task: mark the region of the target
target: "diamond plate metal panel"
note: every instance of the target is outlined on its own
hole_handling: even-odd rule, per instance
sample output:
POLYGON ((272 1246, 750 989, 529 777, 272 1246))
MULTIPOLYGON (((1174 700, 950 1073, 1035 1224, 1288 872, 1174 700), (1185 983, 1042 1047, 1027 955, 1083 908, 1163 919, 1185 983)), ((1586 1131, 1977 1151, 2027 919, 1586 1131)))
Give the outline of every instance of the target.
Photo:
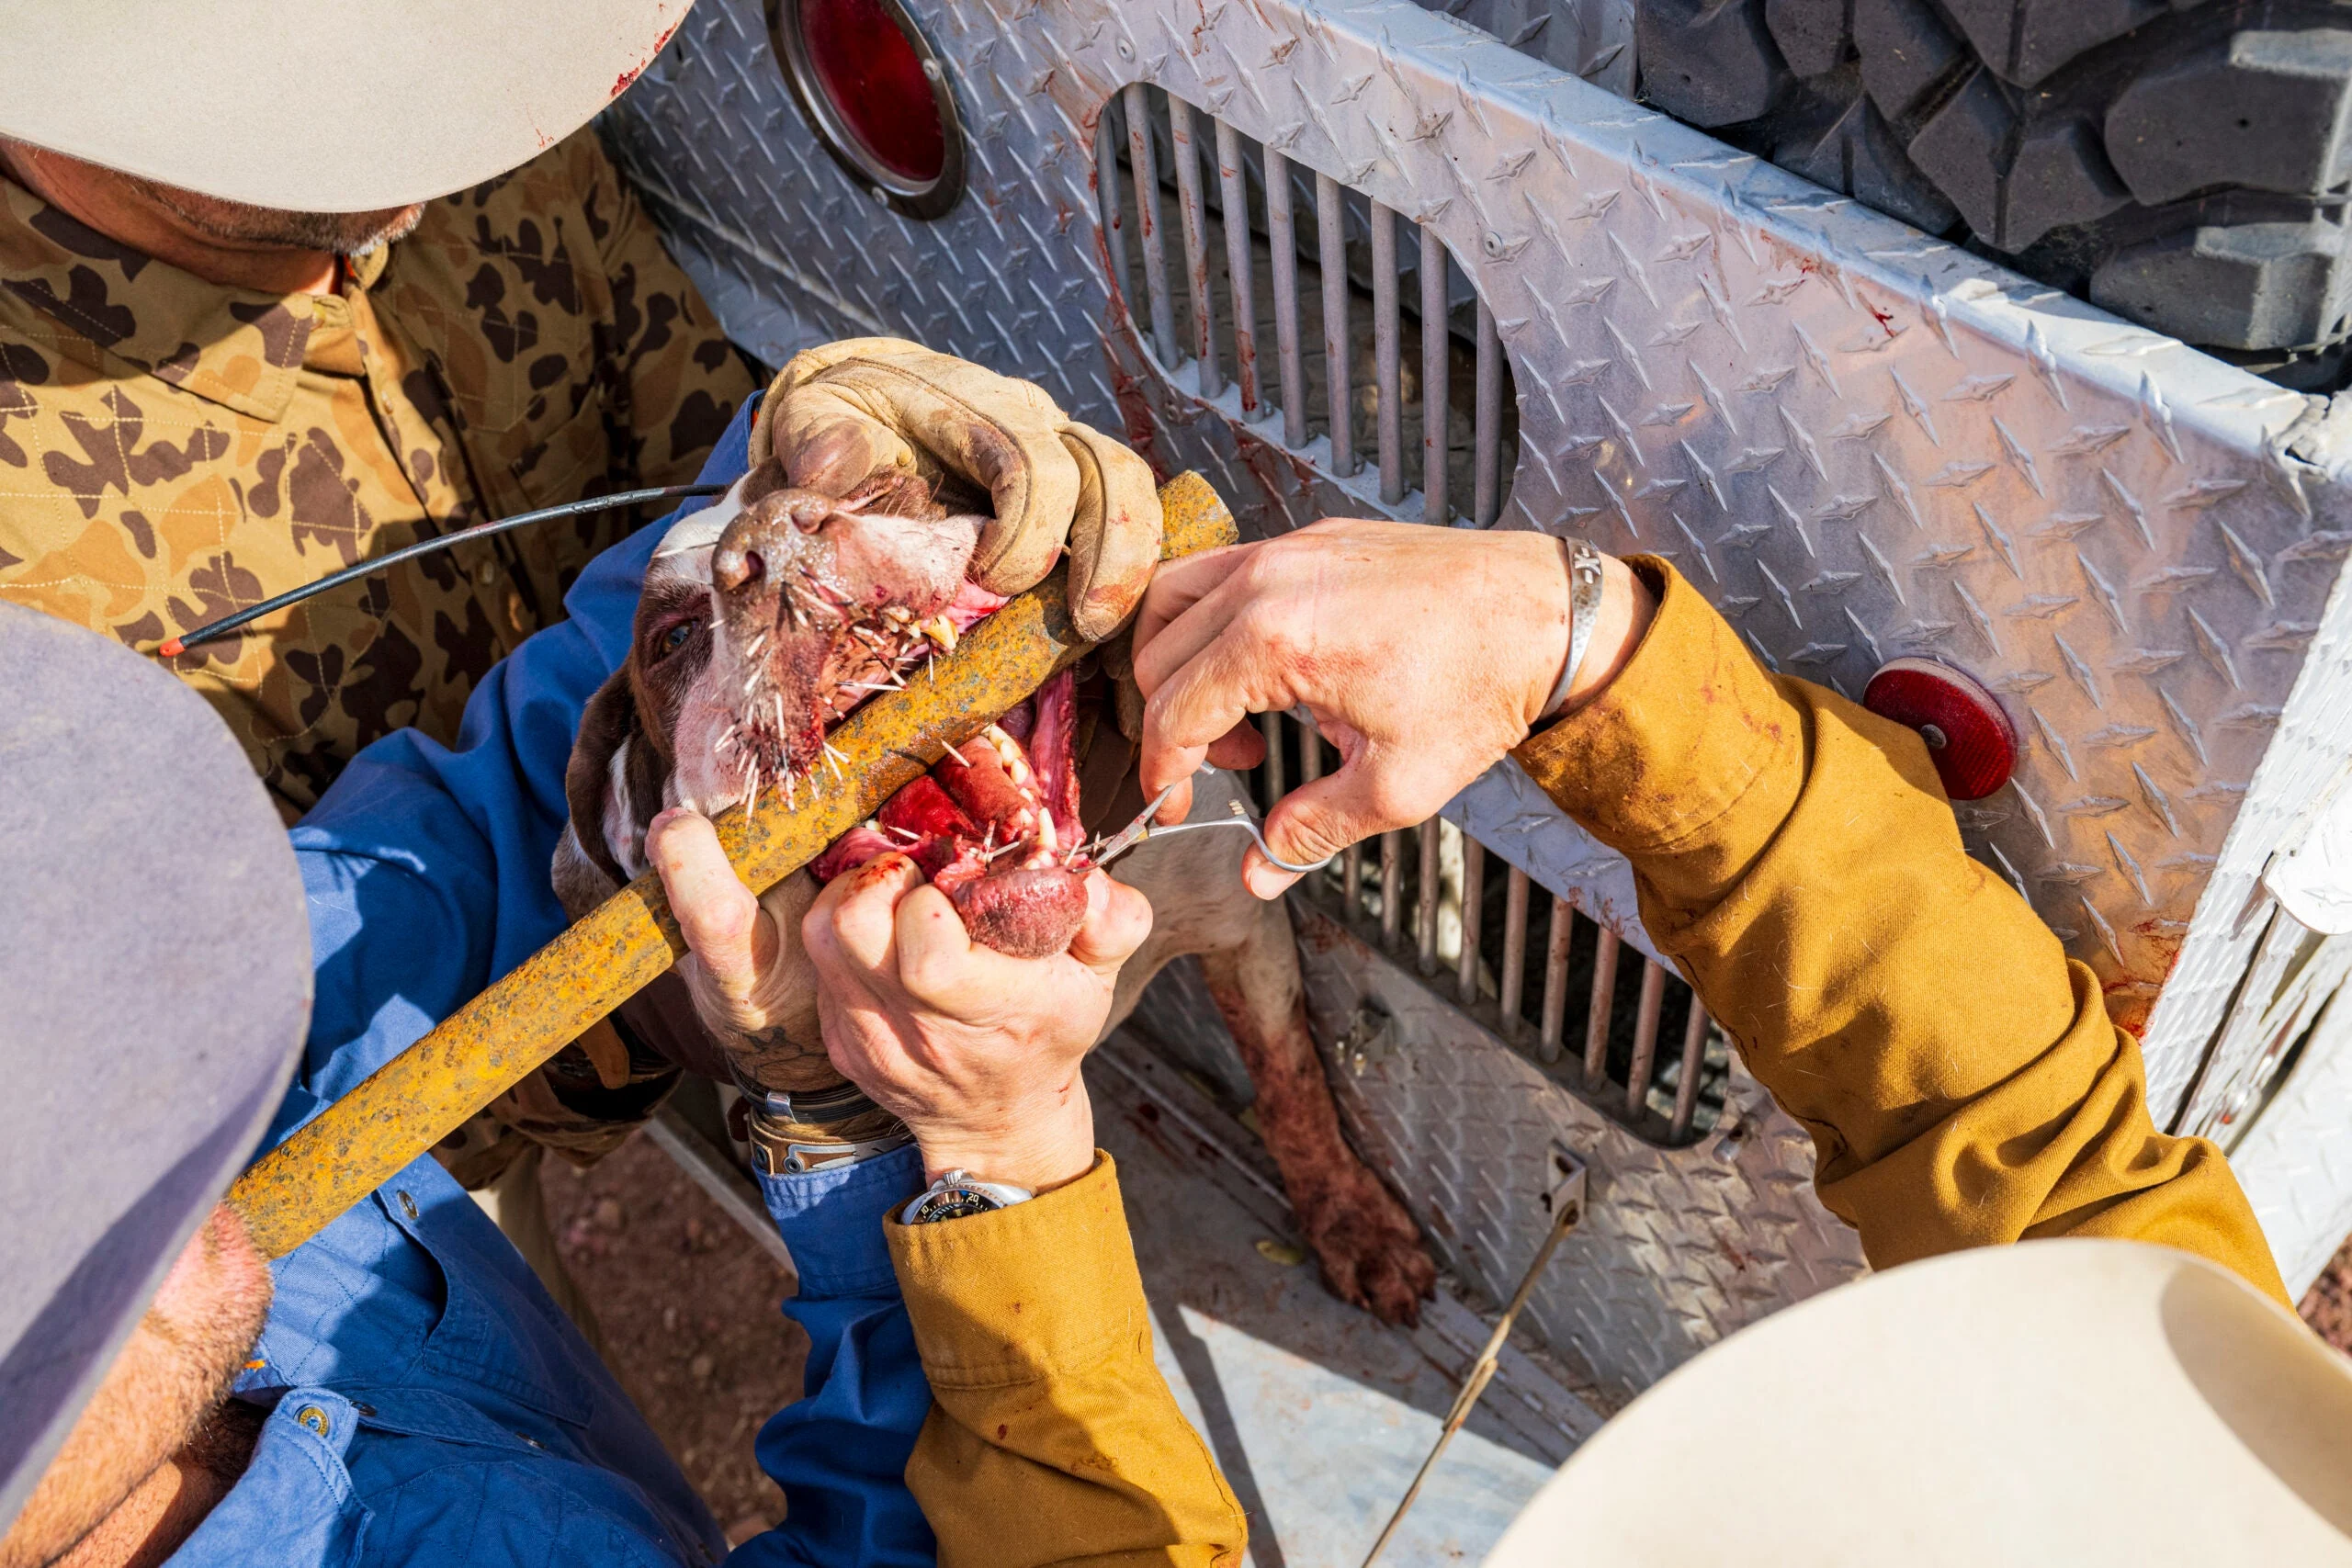
MULTIPOLYGON (((2265 921, 2246 917, 2263 862, 2352 749, 2352 612, 2337 584, 2351 538, 2340 438, 2307 400, 1998 269, 1413 5, 1074 0, 910 5, 952 70, 973 134, 970 197, 944 221, 915 225, 872 202, 816 148, 776 75, 754 0, 703 0, 661 63, 608 117, 612 142, 734 335, 771 359, 822 336, 898 332, 1039 380, 1079 416, 1123 432, 1164 468, 1201 468, 1261 533, 1331 512, 1385 513, 1362 479, 1340 482, 1282 445, 1279 422, 1245 420, 1234 389, 1205 400, 1157 366, 1107 282, 1094 182, 1096 116, 1119 85, 1149 81, 1393 208, 1439 236, 1497 314, 1520 393, 1520 459, 1504 524, 1590 533, 1608 547, 1668 555, 1770 662, 1852 694, 1883 658, 1927 653, 1966 666, 2004 697, 2027 739, 2016 784, 1961 814, 1971 850, 2015 882, 2144 1032, 2154 1104, 2170 1115, 2196 1079, 2214 1093, 2240 1078, 2237 1063, 2205 1059, 2265 921)), ((1679 1358, 1669 1347, 1808 1277, 1809 1264, 1716 1280, 1697 1254, 1781 1257, 1794 1224, 1677 1202, 1628 1211, 1628 1251, 1691 1299, 1545 1320, 1634 1375, 1679 1358)), ((1508 1136, 1464 1147, 1469 1120, 1430 1149, 1392 1130, 1393 1153, 1440 1159, 1471 1190, 1500 1191, 1519 1156, 1508 1136)), ((1568 843, 1538 877, 1570 892, 1589 859, 1568 843)))
POLYGON ((2273 904, 2262 911, 2267 921, 2239 984, 2239 988, 2198 1080, 2193 1081, 2177 1131, 2230 1140, 2244 1132, 2244 1121, 2268 1085, 2278 1058, 2342 982, 2352 958, 2352 943, 2326 942, 2273 904))
POLYGON ((1640 924, 1632 870, 1625 859, 1605 847, 1566 816, 1516 763, 1507 759, 1494 765, 1445 807, 1441 814, 1504 861, 1526 873, 1536 884, 1563 897, 1586 917, 1617 930, 1625 941, 1655 962, 1660 957, 1640 924))
MULTIPOLYGON (((2268 1239, 2291 1296, 2300 1298, 2352 1230, 2352 1009, 2339 1000, 2320 1015, 2299 1065, 2232 1154, 2232 1162, 2268 1239)), ((2342 948, 2345 939, 2335 939, 2328 947, 2342 948)))
POLYGON ((1736 1066, 1724 1126, 1700 1145, 1668 1152, 1644 1141, 1572 1095, 1537 1066, 1317 909, 1294 901, 1307 978, 1309 1013, 1318 1040, 1340 1039, 1363 997, 1375 997, 1394 1019, 1394 1047, 1355 1073, 1335 1065, 1330 1073, 1351 1139, 1370 1162, 1391 1173, 1441 1258, 1490 1295, 1507 1295, 1544 1230, 1553 1145, 1562 1145, 1589 1162, 1589 1213, 1533 1297, 1528 1314, 1549 1345, 1615 1399, 1634 1393, 1730 1331, 1859 1273, 1865 1268, 1856 1235, 1820 1207, 1812 1191, 1813 1151, 1808 1136, 1736 1066))

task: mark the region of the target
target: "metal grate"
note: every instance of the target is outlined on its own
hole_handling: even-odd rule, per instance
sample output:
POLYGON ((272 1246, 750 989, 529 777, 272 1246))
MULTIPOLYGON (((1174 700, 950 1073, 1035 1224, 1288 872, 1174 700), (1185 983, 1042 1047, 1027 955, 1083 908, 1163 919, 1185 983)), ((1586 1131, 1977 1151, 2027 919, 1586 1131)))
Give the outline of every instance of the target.
POLYGON ((1158 88, 1132 84, 1104 106, 1095 152, 1111 281, 1152 359, 1175 389, 1216 407, 1246 432, 1288 451, 1367 503, 1364 511, 1404 518, 1487 525, 1499 515, 1517 454, 1517 401, 1493 316, 1435 233, 1158 88), (1179 241, 1172 255, 1166 235, 1171 208, 1179 241), (1419 334, 1419 355, 1408 359, 1408 329, 1419 334), (1273 344, 1271 378, 1261 347, 1273 344))
MULTIPOLYGON (((1450 822, 1434 818, 1351 848, 1302 887, 1363 938, 1413 964, 1430 987, 1487 1026, 1573 1092, 1649 1142, 1671 1147, 1695 1142, 1720 1120, 1730 1066, 1729 1044, 1684 980, 1552 895, 1539 928, 1533 917, 1533 884, 1525 872, 1506 864, 1499 886, 1487 876, 1489 851, 1450 822)), ((1268 758, 1250 776, 1261 808, 1268 808, 1290 788, 1320 777, 1336 756, 1313 728, 1285 714, 1261 716, 1268 758)))
MULTIPOLYGON (((1492 315, 1434 232, 1155 87, 1132 84, 1104 108, 1096 152, 1110 276, 1150 355, 1171 385, 1316 468, 1379 513, 1435 523, 1488 525, 1499 515, 1517 446, 1516 397, 1492 315), (1274 344, 1272 380, 1262 374, 1261 343, 1274 344), (1172 209, 1179 243, 1166 241, 1172 209)), ((1684 982, 1554 896, 1532 948, 1532 881, 1518 868, 1490 887, 1484 845, 1438 818, 1349 851, 1309 891, 1395 953, 1413 955, 1423 978, 1452 975, 1449 996, 1567 1086, 1645 1138, 1671 1146, 1713 1127, 1722 1106, 1728 1048, 1684 982)), ((1263 716, 1270 756, 1254 779, 1262 807, 1323 770, 1324 742, 1284 715, 1263 716)))

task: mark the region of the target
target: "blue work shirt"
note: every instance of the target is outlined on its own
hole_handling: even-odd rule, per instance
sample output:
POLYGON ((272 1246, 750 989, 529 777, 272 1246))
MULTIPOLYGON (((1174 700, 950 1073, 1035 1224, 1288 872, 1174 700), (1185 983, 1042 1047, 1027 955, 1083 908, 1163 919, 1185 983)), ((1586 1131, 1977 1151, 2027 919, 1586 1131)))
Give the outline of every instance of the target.
MULTIPOLYGON (((189 1564, 371 1562, 695 1563, 724 1551, 709 1516, 603 1365, 485 1215, 427 1156, 275 1266, 278 1294, 240 1395, 276 1404, 250 1468, 172 1561, 189 1564)), ((571 618, 526 640, 472 694, 454 748, 404 729, 365 748, 292 834, 311 906, 317 993, 305 1059, 273 1136, 283 1136, 529 955, 567 924, 548 873, 566 817, 562 776, 582 706, 627 655, 639 581, 667 523, 646 527, 592 562, 565 598, 571 618)), ((921 1185, 912 1148, 851 1169, 763 1180, 768 1206, 800 1269, 799 1295, 784 1307, 811 1336, 804 1397, 765 1425, 755 1453, 786 1495, 788 1520, 733 1554, 743 1564, 929 1564, 936 1547, 902 1476, 931 1398, 881 1236, 880 1214, 921 1185)), ((723 436, 703 479, 727 484, 745 471, 752 403, 723 436)))
POLYGON ((912 1146, 864 1165, 763 1182, 770 1209, 801 1270, 800 1294, 785 1307, 811 1335, 805 1396, 767 1422, 755 1445, 762 1466, 786 1488, 788 1519, 729 1554, 716 1524, 604 1365, 490 1219, 428 1155, 276 1265, 277 1298, 237 1394, 274 1405, 245 1473, 170 1561, 180 1568, 365 1564, 679 1565, 729 1562, 731 1568, 932 1562, 934 1544, 900 1477, 929 1397, 881 1233, 883 1213, 921 1188, 920 1157, 912 1146))

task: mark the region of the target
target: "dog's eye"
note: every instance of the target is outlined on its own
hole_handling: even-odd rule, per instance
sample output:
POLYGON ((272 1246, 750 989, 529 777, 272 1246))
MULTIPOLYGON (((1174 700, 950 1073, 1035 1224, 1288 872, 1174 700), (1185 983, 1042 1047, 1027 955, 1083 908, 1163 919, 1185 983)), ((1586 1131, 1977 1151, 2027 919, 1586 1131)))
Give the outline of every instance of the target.
POLYGON ((664 652, 673 652, 683 647, 691 637, 692 629, 690 623, 682 621, 669 628, 661 637, 661 649, 664 652))

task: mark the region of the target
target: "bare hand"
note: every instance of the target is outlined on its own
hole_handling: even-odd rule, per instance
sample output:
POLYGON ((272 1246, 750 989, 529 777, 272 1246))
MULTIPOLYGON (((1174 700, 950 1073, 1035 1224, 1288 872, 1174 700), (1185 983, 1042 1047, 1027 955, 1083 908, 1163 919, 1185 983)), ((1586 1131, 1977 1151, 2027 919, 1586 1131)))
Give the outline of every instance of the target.
MULTIPOLYGON (((1312 863, 1376 833, 1424 820, 1531 732, 1559 678, 1569 645, 1569 591, 1561 546, 1546 535, 1514 531, 1482 532, 1335 518, 1280 537, 1170 562, 1156 575, 1135 629, 1135 671, 1146 700, 1141 779, 1147 794, 1177 784, 1160 820, 1179 821, 1189 806, 1189 777, 1204 757, 1227 768, 1255 766, 1264 745, 1248 716, 1304 706, 1345 759, 1340 770, 1287 795, 1268 816, 1263 831, 1283 860, 1312 863)), ((1650 594, 1621 562, 1604 557, 1604 595, 1594 635, 1567 696, 1572 707, 1605 685, 1637 645, 1650 615, 1650 594)), ((1272 866, 1253 846, 1243 863, 1244 880, 1259 897, 1275 897, 1297 878, 1272 866)))
POLYGON ((1151 909, 1141 895, 1097 872, 1090 874, 1087 919, 1067 953, 1042 959, 1016 959, 972 942, 950 902, 902 856, 884 855, 826 886, 802 922, 802 944, 815 966, 825 1043, 837 1068, 915 1132, 930 1176, 956 1168, 1041 1191, 1074 1179, 1092 1168, 1093 1120, 1079 1065, 1108 1018, 1118 968, 1150 931, 1151 909))
POLYGON ((683 807, 657 814, 646 831, 645 856, 659 873, 691 954, 678 965, 702 1021, 743 1082, 789 1092, 826 1088, 841 1081, 825 1055, 815 1004, 816 976, 797 938, 801 916, 816 899, 815 879, 800 872, 756 897, 735 874, 708 819, 683 807))

